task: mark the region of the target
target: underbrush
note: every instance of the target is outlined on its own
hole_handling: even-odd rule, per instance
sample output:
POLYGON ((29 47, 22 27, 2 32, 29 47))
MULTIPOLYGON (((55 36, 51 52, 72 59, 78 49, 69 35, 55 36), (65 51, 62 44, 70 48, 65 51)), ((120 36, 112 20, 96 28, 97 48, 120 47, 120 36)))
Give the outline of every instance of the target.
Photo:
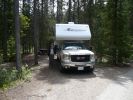
POLYGON ((0 88, 5 90, 6 89, 7 89, 12 86, 14 86, 17 82, 18 81, 23 81, 28 80, 31 76, 31 70, 27 67, 29 66, 24 66, 20 69, 22 70, 19 70, 19 71, 14 68, 1 68, 0 71, 0 88))

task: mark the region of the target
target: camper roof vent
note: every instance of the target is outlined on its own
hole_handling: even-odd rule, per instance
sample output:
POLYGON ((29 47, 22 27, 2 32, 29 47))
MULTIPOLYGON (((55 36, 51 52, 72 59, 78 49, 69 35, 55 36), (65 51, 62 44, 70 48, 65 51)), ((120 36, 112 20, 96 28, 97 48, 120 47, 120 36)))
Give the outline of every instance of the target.
POLYGON ((74 22, 68 22, 68 24, 74 24, 74 22))

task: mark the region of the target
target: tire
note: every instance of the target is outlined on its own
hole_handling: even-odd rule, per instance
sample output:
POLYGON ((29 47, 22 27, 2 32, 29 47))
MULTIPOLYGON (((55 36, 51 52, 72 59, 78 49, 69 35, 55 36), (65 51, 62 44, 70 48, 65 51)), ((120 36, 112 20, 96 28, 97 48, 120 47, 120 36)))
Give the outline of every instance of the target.
POLYGON ((62 66, 60 69, 61 74, 62 73, 66 72, 65 71, 65 70, 62 66))
POLYGON ((89 71, 91 73, 95 72, 94 71, 94 68, 90 68, 89 71))
POLYGON ((63 68, 60 62, 59 69, 61 73, 64 73, 65 72, 65 68, 63 68))

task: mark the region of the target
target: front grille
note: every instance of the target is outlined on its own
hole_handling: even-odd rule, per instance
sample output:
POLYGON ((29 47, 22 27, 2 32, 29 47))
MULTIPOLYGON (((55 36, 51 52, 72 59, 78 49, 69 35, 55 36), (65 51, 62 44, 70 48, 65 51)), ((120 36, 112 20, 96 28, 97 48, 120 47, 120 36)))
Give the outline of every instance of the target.
POLYGON ((71 61, 74 62, 86 62, 90 61, 90 55, 71 55, 71 61))

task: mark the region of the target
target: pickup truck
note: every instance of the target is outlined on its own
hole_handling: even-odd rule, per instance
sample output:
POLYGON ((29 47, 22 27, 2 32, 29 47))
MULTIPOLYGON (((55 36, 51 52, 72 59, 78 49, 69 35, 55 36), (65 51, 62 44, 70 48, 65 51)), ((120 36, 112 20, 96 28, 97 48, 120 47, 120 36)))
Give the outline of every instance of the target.
POLYGON ((70 69, 85 70, 90 70, 88 71, 93 72, 94 68, 95 61, 94 54, 94 53, 87 48, 84 44, 83 42, 67 41, 65 41, 59 45, 59 49, 60 48, 57 53, 57 58, 60 63, 60 67, 59 67, 61 72, 65 71, 66 69, 70 69))
POLYGON ((74 22, 70 22, 67 24, 56 24, 55 29, 55 41, 58 45, 58 49, 59 47, 57 54, 57 58, 60 63, 60 70, 61 72, 67 69, 71 69, 69 68, 80 70, 88 70, 92 72, 93 72, 94 68, 95 61, 94 54, 91 50, 88 49, 88 45, 87 47, 84 42, 88 43, 87 41, 91 39, 91 33, 90 28, 88 24, 74 24, 74 22))

